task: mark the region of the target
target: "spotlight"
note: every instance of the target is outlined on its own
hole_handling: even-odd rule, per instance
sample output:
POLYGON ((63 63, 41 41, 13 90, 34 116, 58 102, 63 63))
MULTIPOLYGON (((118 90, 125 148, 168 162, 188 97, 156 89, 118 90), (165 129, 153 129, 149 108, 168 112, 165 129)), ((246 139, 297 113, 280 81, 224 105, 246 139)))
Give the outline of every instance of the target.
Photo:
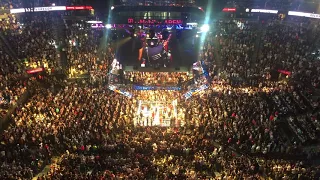
POLYGON ((210 28, 208 24, 204 24, 201 28, 201 31, 204 32, 208 32, 210 28))
POLYGON ((114 8, 114 6, 111 6, 111 10, 115 9, 114 8))
POLYGON ((199 36, 197 33, 196 37, 198 38, 199 36))
POLYGON ((111 29, 112 27, 112 25, 111 24, 107 24, 106 27, 107 29, 111 29))

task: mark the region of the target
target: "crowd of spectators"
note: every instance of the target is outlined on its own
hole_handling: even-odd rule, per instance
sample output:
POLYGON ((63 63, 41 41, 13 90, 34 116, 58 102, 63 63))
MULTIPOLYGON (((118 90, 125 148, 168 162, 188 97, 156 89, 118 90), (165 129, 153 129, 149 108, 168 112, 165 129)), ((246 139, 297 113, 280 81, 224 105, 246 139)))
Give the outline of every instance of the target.
POLYGON ((20 20, 20 22, 16 22, 18 25, 18 29, 9 33, 6 35, 7 39, 10 43, 13 50, 21 60, 25 63, 26 67, 30 68, 34 68, 43 67, 47 69, 55 69, 57 66, 58 55, 57 55, 54 32, 53 25, 52 27, 53 22, 51 17, 46 13, 41 13, 34 16, 23 16, 20 20))
MULTIPOLYGON (((5 43, 1 43, 0 48, 0 61, 1 65, 0 70, 0 119, 5 117, 10 107, 14 106, 20 96, 26 89, 26 82, 24 78, 23 73, 24 68, 23 64, 15 59, 10 53, 10 49, 7 48, 5 43)), ((0 28, 2 32, 0 35, 2 40, 4 38, 4 34, 9 33, 12 29, 13 31, 17 28, 15 24, 16 20, 15 16, 11 15, 0 19, 0 28)))
MULTIPOLYGON (((319 63, 315 55, 317 51, 316 44, 318 43, 316 38, 319 37, 319 30, 316 30, 320 23, 316 21, 302 21, 305 19, 292 19, 297 21, 292 24, 286 23, 282 24, 278 22, 271 22, 267 24, 266 34, 263 40, 263 46, 259 60, 255 65, 256 67, 265 67, 265 69, 283 69, 292 72, 293 80, 297 81, 308 87, 313 87, 318 88, 320 79, 319 80, 320 70, 318 67, 319 63), (285 49, 284 52, 280 50, 285 49)), ((264 69, 260 68, 262 72, 264 69)))
MULTIPOLYGON (((256 44, 255 41, 258 36, 258 22, 240 22, 244 23, 239 26, 239 22, 230 20, 231 21, 225 21, 219 22, 218 27, 222 28, 216 33, 220 33, 220 38, 218 38, 219 44, 221 48, 220 53, 221 58, 223 61, 223 69, 226 74, 227 79, 235 80, 239 80, 243 78, 247 78, 251 73, 250 62, 252 62, 252 58, 254 53, 256 44)), ((213 45, 208 46, 208 52, 213 45)))
MULTIPOLYGON (((59 82, 62 88, 57 90, 37 87, 34 94, 25 105, 18 106, 12 117, 13 123, 0 135, 0 177, 4 179, 30 179, 50 163, 53 156, 59 156, 59 160, 51 167, 50 171, 37 179, 112 179, 116 178, 133 179, 207 179, 214 177, 224 179, 256 179, 268 177, 274 179, 315 179, 319 177, 319 168, 311 167, 307 160, 319 156, 319 150, 306 151, 305 146, 319 142, 320 128, 319 100, 313 97, 319 87, 320 70, 317 66, 316 51, 318 32, 318 22, 298 20, 289 23, 280 21, 252 22, 221 21, 217 23, 217 30, 207 37, 200 58, 208 64, 211 71, 220 68, 220 78, 214 73, 196 79, 195 84, 207 83, 209 88, 187 100, 180 99, 182 94, 172 91, 132 91, 134 98, 129 98, 110 90, 105 86, 95 86, 85 81, 84 86, 76 83, 59 82), (133 120, 138 107, 138 100, 157 100, 169 102, 177 98, 185 110, 185 126, 172 128, 134 126, 133 120), (289 72, 285 78, 279 78, 279 69, 289 72), (223 82, 208 84, 208 80, 223 82)), ((5 44, 0 46, 0 61, 5 65, 0 67, 0 104, 13 104, 25 90, 26 83, 18 79, 26 67, 38 67, 55 68, 57 64, 57 56, 53 29, 50 18, 46 15, 40 16, 25 16, 21 23, 13 16, 1 21, 4 38, 11 42, 12 51, 5 44), (16 60, 11 52, 16 53, 16 60), (26 58, 23 63, 20 59, 26 58)), ((67 51, 70 73, 90 74, 93 81, 106 75, 114 55, 111 45, 100 51, 99 46, 104 33, 100 30, 93 30, 80 23, 70 22, 67 29, 67 51)), ((143 85, 176 84, 190 80, 187 73, 133 73, 125 73, 128 79, 143 85)))
MULTIPOLYGON (((57 66, 58 54, 56 50, 57 45, 54 33, 52 14, 44 13, 40 13, 33 15, 18 16, 11 14, 2 15, 0 23, 1 33, 0 32, 1 40, 0 54, 1 58, 0 78, 1 80, 0 86, 1 90, 0 95, 1 113, 2 119, 9 108, 16 104, 19 97, 26 91, 26 87, 30 79, 26 73, 26 70, 37 68, 45 68, 47 72, 53 72, 57 66)), ((11 4, 17 2, 10 2, 11 4)))
POLYGON ((22 1, 18 1, 20 0, 16 1, 4 0, 0 2, 0 5, 1 9, 10 9, 20 7, 22 6, 22 1))
MULTIPOLYGON (((237 128, 237 118, 243 118, 240 116, 254 116, 249 113, 242 115, 241 111, 250 110, 250 106, 258 107, 262 110, 267 109, 263 101, 255 96, 240 94, 246 98, 243 105, 235 108, 240 108, 236 115, 231 115, 230 120, 220 125, 221 120, 215 120, 214 113, 204 119, 201 112, 210 112, 204 104, 200 102, 199 124, 191 123, 185 127, 170 130, 159 127, 132 127, 132 120, 137 103, 135 99, 130 99, 103 88, 83 87, 74 84, 70 84, 56 94, 47 90, 40 89, 32 99, 24 106, 18 109, 14 118, 14 124, 5 131, 1 140, 1 146, 2 169, 9 167, 15 167, 2 172, 1 176, 14 179, 20 177, 29 178, 42 168, 43 164, 49 163, 53 154, 63 154, 57 164, 53 166, 46 176, 38 179, 50 179, 113 178, 117 177, 130 178, 159 178, 163 179, 170 178, 205 178, 215 176, 215 172, 220 172, 222 177, 234 178, 239 177, 245 178, 262 177, 266 172, 270 177, 274 176, 278 177, 283 176, 297 177, 303 175, 313 179, 316 172, 301 163, 297 164, 283 160, 267 162, 262 167, 256 160, 227 151, 224 146, 218 146, 213 139, 225 139, 229 144, 236 143, 236 137, 231 137, 232 127, 237 128), (256 103, 263 104, 259 106, 251 102, 255 99, 256 103), (286 174, 280 173, 286 170, 286 174)), ((247 131, 253 134, 245 134, 244 141, 247 135, 249 144, 259 143, 265 143, 267 139, 279 137, 273 131, 272 126, 276 120, 263 120, 252 121, 253 125, 248 126, 244 120, 238 122, 239 126, 246 127, 254 127, 247 131), (271 128, 259 138, 259 133, 254 129, 265 126, 271 128)), ((219 101, 218 97, 213 103, 223 107, 224 101, 230 102, 230 108, 236 96, 226 96, 219 101)), ((242 131, 238 128, 240 137, 242 131)), ((259 150, 265 148, 262 144, 259 150)), ((246 144, 241 142, 239 146, 246 144)), ((215 111, 218 115, 223 114, 215 111)), ((227 118, 229 113, 225 113, 227 118)), ((190 112, 186 114, 195 114, 190 112)))
MULTIPOLYGON (((130 123, 130 117, 127 113, 131 111, 130 100, 113 93, 105 89, 97 89, 86 87, 79 87, 71 84, 57 94, 50 91, 39 90, 35 96, 24 106, 19 108, 13 117, 14 121, 13 125, 6 130, 1 138, 1 149, 3 161, 3 166, 14 166, 14 163, 19 162, 19 168, 30 169, 34 173, 48 163, 52 154, 65 150, 71 151, 76 150, 80 147, 93 143, 92 146, 101 144, 95 141, 103 137, 104 132, 109 131, 113 128, 113 124, 121 125, 130 123), (99 134, 91 134, 94 130, 99 134), (16 150, 11 151, 12 148, 16 150)), ((1 177, 22 176, 27 177, 12 169, 12 171, 1 171, 1 177)))
POLYGON ((302 108, 309 105, 303 101, 303 96, 293 92, 296 97, 284 94, 295 90, 289 90, 273 88, 269 88, 264 91, 258 88, 252 89, 233 88, 229 86, 225 86, 219 91, 217 85, 213 85, 208 92, 210 94, 202 94, 201 97, 195 97, 188 101, 187 117, 185 119, 190 121, 189 123, 195 125, 203 124, 208 124, 207 128, 214 135, 214 139, 219 139, 221 143, 229 145, 244 152, 255 154, 283 154, 290 155, 291 153, 296 154, 302 154, 303 142, 315 140, 319 133, 318 123, 313 120, 318 118, 319 114, 310 114, 304 119, 300 118, 300 123, 288 121, 296 125, 291 131, 297 132, 296 136, 290 137, 286 137, 282 131, 281 118, 290 112, 294 114, 305 112, 302 108), (307 137, 302 142, 299 136, 307 137), (281 102, 286 102, 286 105, 281 102), (278 91, 284 91, 282 93, 278 91), (310 126, 308 123, 312 123, 310 126))
MULTIPOLYGON (((204 61, 208 61, 214 66, 219 65, 218 58, 213 59, 214 53, 221 55, 221 59, 227 62, 221 62, 221 78, 232 85, 238 85, 243 88, 248 87, 254 90, 254 95, 249 96, 248 106, 264 108, 257 111, 261 119, 269 119, 269 115, 273 117, 290 115, 295 116, 301 113, 314 112, 315 109, 319 108, 319 99, 311 97, 318 87, 319 89, 319 68, 316 67, 318 63, 315 54, 317 40, 313 37, 318 37, 317 22, 304 19, 294 19, 294 21, 286 22, 274 20, 266 22, 262 21, 258 22, 243 22, 244 26, 240 27, 238 22, 234 21, 220 21, 217 25, 217 37, 214 32, 208 39, 204 47, 204 51, 201 57, 204 61), (273 73, 280 70, 290 72, 286 78, 280 78, 282 73, 273 73), (260 104, 252 105, 257 97, 260 104), (261 43, 254 42, 261 36, 261 43), (264 92, 263 87, 267 87, 268 92, 264 92), (261 52, 255 57, 256 51, 261 52), (275 83, 279 80, 283 83, 275 83), (234 34, 240 35, 234 37, 234 34)), ((290 127, 300 142, 312 141, 317 135, 318 127, 317 122, 314 122, 319 114, 309 114, 306 118, 302 118, 300 122, 293 120, 288 120, 290 127), (311 126, 303 125, 311 123, 311 126), (302 141, 300 137, 305 137, 302 141)), ((222 88, 228 89, 225 93, 229 93, 228 97, 236 96, 229 100, 224 99, 222 107, 229 109, 229 112, 233 108, 240 109, 246 101, 238 100, 242 105, 237 108, 235 105, 228 105, 228 101, 235 104, 235 97, 240 97, 241 93, 237 92, 237 88, 222 88)), ((267 121, 258 126, 271 130, 270 127, 275 128, 279 125, 268 125, 267 121)), ((247 118, 247 123, 256 123, 257 117, 247 118)), ((293 141, 290 143, 297 144, 292 140, 281 140, 282 143, 293 141)), ((208 107, 214 109, 217 103, 213 103, 208 107)), ((254 142, 261 142, 262 135, 254 142)), ((216 91, 217 85, 213 85, 212 91, 216 91)), ((233 131, 239 131, 238 128, 232 127, 233 131)), ((213 95, 219 99, 223 99, 219 96, 213 95)), ((200 102, 195 102, 195 107, 200 102)), ((255 115, 251 111, 250 116, 255 115)), ((218 116, 218 112, 213 114, 218 116)), ((195 114, 195 118, 200 117, 195 114)), ((219 111, 223 110, 218 107, 219 111)), ((233 114, 238 116, 236 112, 233 114)), ((269 142, 274 141, 269 139, 269 142)))
POLYGON ((132 90, 132 95, 133 93, 134 97, 140 100, 147 101, 153 101, 158 102, 156 101, 171 103, 172 101, 180 99, 181 94, 179 93, 181 92, 166 90, 159 90, 147 91, 147 92, 139 90, 132 90))
POLYGON ((90 74, 93 81, 101 81, 101 80, 109 70, 109 66, 114 58, 114 50, 110 44, 104 49, 99 49, 100 44, 103 37, 103 30, 99 29, 93 29, 85 23, 83 21, 79 22, 71 21, 73 22, 68 22, 67 36, 68 52, 68 57, 70 69, 71 78, 83 74, 90 74))
POLYGON ((170 86, 168 85, 174 86, 181 83, 189 80, 190 79, 191 79, 188 73, 186 72, 126 72, 125 74, 125 78, 131 82, 135 84, 146 85, 165 85, 170 86))

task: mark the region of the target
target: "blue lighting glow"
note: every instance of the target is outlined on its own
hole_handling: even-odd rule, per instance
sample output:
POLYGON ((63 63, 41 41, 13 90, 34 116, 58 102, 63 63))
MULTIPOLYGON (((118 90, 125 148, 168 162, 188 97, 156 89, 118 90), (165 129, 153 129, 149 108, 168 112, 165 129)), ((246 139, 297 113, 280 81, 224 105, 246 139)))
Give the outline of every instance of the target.
POLYGON ((199 93, 199 92, 204 90, 208 88, 208 86, 209 85, 205 84, 196 89, 191 90, 183 95, 186 99, 188 99, 194 95, 199 93))

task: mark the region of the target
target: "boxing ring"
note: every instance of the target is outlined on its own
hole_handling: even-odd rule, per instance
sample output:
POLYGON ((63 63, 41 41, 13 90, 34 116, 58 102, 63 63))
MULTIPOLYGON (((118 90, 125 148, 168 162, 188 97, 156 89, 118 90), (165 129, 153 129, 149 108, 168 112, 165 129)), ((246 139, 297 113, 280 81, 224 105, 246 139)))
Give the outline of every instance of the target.
POLYGON ((138 107, 135 116, 134 121, 134 125, 137 126, 151 126, 172 127, 176 127, 183 126, 184 122, 183 109, 179 109, 177 105, 177 100, 171 101, 173 102, 153 101, 147 101, 139 100, 138 103, 138 107))

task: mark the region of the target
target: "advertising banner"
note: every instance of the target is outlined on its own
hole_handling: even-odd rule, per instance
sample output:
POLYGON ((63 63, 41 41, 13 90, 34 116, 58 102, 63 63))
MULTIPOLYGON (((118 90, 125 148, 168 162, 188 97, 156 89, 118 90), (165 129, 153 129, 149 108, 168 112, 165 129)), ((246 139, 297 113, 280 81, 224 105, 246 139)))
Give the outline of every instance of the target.
POLYGON ((292 72, 288 71, 279 69, 278 72, 282 74, 289 75, 290 77, 291 73, 292 72))
POLYGON ((42 72, 46 69, 42 68, 37 68, 33 69, 27 70, 27 73, 30 74, 39 73, 37 72, 42 72))

